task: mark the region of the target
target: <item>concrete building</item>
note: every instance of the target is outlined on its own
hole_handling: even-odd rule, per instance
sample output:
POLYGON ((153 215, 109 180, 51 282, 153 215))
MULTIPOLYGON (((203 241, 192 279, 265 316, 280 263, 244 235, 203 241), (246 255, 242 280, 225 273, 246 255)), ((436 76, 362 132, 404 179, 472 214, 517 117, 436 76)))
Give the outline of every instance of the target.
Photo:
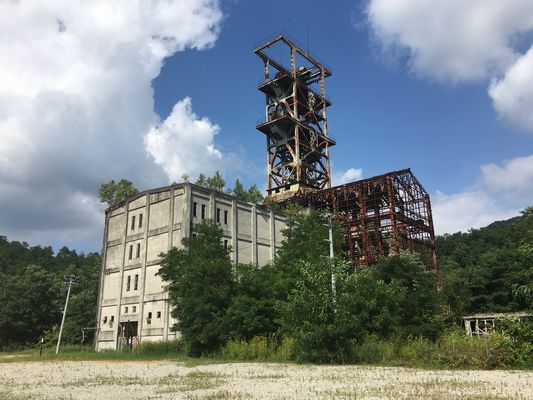
POLYGON ((141 341, 156 341, 174 339, 177 335, 171 329, 173 322, 163 282, 156 274, 159 270, 160 254, 181 245, 182 238, 194 236, 194 225, 208 218, 217 222, 223 230, 223 245, 232 247, 231 257, 234 263, 253 263, 261 266, 272 260, 276 250, 281 246, 282 234, 285 225, 283 216, 263 206, 241 201, 232 196, 187 183, 145 191, 129 199, 123 204, 106 211, 101 278, 98 300, 98 327, 96 341, 97 350, 115 349, 141 341))

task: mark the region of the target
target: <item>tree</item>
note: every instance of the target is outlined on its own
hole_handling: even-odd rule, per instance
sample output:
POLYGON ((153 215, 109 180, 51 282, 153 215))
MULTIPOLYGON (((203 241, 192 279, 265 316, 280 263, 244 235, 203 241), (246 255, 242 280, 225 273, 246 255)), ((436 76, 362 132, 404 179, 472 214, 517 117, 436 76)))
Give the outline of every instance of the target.
POLYGON ((270 265, 259 267, 247 264, 235 266, 234 282, 235 288, 231 304, 227 312, 227 324, 230 328, 229 334, 231 339, 236 340, 250 340, 256 336, 270 336, 276 334, 279 328, 278 314, 275 308, 277 297, 275 289, 275 283, 277 276, 275 269, 270 265))
POLYGON ((259 203, 263 200, 263 196, 255 184, 250 186, 248 190, 245 190, 242 184, 239 179, 236 179, 235 183, 233 188, 229 190, 229 193, 241 200, 248 202, 255 203, 259 203))
POLYGON ((86 327, 95 327, 96 301, 99 278, 101 257, 98 253, 80 254, 63 246, 55 255, 51 247, 33 246, 15 241, 10 242, 4 237, 0 237, 0 348, 8 346, 18 346, 32 343, 59 324, 61 319, 61 311, 64 304, 66 291, 63 281, 66 275, 73 274, 79 276, 79 285, 73 285, 65 327, 64 343, 80 343, 81 334, 80 329, 86 327))
MULTIPOLYGON (((522 212, 521 216, 504 221, 498 221, 480 229, 473 229, 466 233, 459 233, 437 237, 437 246, 443 279, 445 285, 450 274, 458 285, 466 285, 471 299, 465 306, 463 313, 498 312, 521 311, 528 308, 533 308, 533 288, 531 284, 533 273, 533 208, 531 207, 522 212)), ((451 293, 444 288, 445 298, 451 293)))
POLYGON ((333 296, 331 281, 331 260, 322 260, 317 262, 301 262, 300 267, 300 275, 286 302, 280 302, 282 332, 295 340, 298 352, 303 360, 317 362, 345 362, 350 356, 354 344, 361 341, 370 334, 376 334, 385 337, 397 332, 400 320, 399 304, 403 296, 403 291, 398 285, 385 283, 375 279, 366 271, 361 271, 355 274, 348 262, 335 260, 336 296, 333 296))
POLYGON ((207 178, 206 183, 208 188, 212 190, 220 191, 221 192, 224 190, 225 186, 225 181, 219 171, 218 170, 214 173, 213 177, 207 178))
POLYGON ((42 333, 59 322, 60 310, 60 300, 58 288, 54 282, 53 276, 40 266, 32 265, 26 267, 18 276, 10 275, 0 276, 2 287, 0 291, 0 347, 17 344, 35 344, 42 333))
POLYGON ((178 321, 173 328, 178 331, 190 346, 190 355, 197 356, 213 352, 226 342, 228 334, 228 328, 225 323, 225 315, 231 301, 232 291, 232 266, 229 255, 229 251, 221 245, 222 231, 213 221, 207 220, 195 226, 195 236, 191 238, 183 238, 183 249, 173 248, 163 256, 160 269, 158 273, 164 281, 168 283, 169 302, 173 307, 172 315, 178 321))
POLYGON ((129 198, 139 193, 138 189, 133 185, 133 183, 125 179, 122 179, 117 183, 113 180, 107 183, 102 184, 99 190, 99 197, 101 202, 107 203, 108 207, 113 207, 123 202, 129 198))
POLYGON ((249 202, 254 203, 259 203, 263 200, 263 196, 257 187, 257 185, 253 184, 254 185, 250 186, 247 192, 247 197, 249 202))
POLYGON ((197 180, 196 180, 195 184, 199 185, 200 186, 207 187, 207 180, 206 176, 202 173, 200 173, 197 180))
POLYGON ((400 304, 400 333, 415 336, 437 337, 443 329, 442 322, 442 305, 440 296, 436 288, 435 275, 433 271, 425 271, 418 255, 412 253, 404 252, 400 254, 383 258, 372 269, 374 278, 387 284, 398 285, 405 293, 400 304))

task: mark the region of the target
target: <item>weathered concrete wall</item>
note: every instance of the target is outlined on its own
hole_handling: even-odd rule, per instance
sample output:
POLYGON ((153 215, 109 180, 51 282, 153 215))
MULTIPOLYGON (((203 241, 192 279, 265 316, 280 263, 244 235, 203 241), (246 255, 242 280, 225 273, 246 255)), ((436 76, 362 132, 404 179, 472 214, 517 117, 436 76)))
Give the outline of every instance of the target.
POLYGON ((190 237, 194 232, 194 225, 208 218, 217 222, 223 230, 223 242, 232 248, 232 261, 236 263, 252 263, 263 265, 271 261, 283 238, 281 232, 285 225, 283 217, 261 206, 239 201, 228 195, 211 191, 191 184, 172 186, 141 193, 122 206, 107 212, 104 236, 104 252, 98 309, 98 322, 99 332, 96 346, 97 350, 116 349, 118 344, 120 322, 138 322, 138 341, 154 341, 172 339, 177 336, 171 329, 175 321, 171 316, 164 285, 160 277, 156 275, 159 269, 160 255, 175 247, 180 248, 183 237, 190 237))

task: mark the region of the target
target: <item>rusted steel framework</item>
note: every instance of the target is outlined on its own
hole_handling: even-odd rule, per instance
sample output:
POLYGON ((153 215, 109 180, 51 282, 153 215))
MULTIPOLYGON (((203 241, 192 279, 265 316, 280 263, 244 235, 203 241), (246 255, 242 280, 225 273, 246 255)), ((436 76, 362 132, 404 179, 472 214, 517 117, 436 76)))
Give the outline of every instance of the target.
POLYGON ((326 110, 331 104, 325 93, 325 79, 331 75, 331 71, 285 36, 281 35, 258 47, 254 52, 264 61, 264 79, 257 88, 266 96, 265 119, 258 122, 257 129, 266 135, 267 153, 267 190, 270 197, 277 201, 287 199, 293 196, 331 187, 329 152, 329 147, 336 144, 328 135, 326 110), (283 54, 290 64, 286 67, 283 63, 283 54))
POLYGON ((437 280, 439 276, 433 222, 429 195, 414 175, 408 168, 371 178, 292 198, 283 204, 297 203, 305 207, 332 212, 343 224, 347 233, 345 246, 348 254, 355 265, 370 265, 376 262, 379 257, 398 253, 402 250, 409 250, 419 253, 426 267, 435 271, 437 280))

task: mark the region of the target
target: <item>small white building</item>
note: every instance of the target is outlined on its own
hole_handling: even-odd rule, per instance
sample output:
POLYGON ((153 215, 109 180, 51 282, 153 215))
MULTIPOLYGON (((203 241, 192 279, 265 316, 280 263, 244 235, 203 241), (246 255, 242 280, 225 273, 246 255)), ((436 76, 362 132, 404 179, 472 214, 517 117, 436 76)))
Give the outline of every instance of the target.
POLYGON ((230 195, 214 191, 189 183, 184 183, 146 191, 127 200, 124 204, 107 210, 104 230, 102 267, 98 300, 96 350, 112 350, 140 342, 176 339, 176 333, 170 330, 175 321, 171 316, 163 281, 156 275, 159 269, 160 255, 175 247, 180 247, 182 239, 194 235, 194 225, 208 218, 217 222, 223 230, 223 245, 232 247, 231 255, 233 263, 252 263, 262 266, 271 261, 283 238, 281 233, 285 226, 285 221, 282 215, 263 206, 241 201, 230 195))

